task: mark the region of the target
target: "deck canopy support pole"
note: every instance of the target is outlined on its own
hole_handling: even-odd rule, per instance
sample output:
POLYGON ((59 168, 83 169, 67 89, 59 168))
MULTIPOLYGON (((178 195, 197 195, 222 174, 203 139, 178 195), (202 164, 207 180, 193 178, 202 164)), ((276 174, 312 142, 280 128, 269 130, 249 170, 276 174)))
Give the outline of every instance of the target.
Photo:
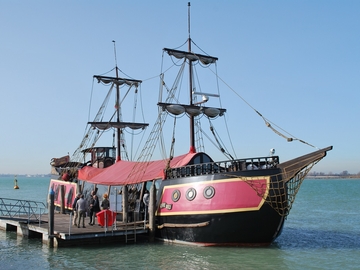
POLYGON ((156 200, 156 190, 155 181, 153 181, 153 183, 150 189, 150 193, 149 210, 149 228, 150 232, 149 239, 150 242, 154 242, 155 238, 155 218, 156 200))
POLYGON ((122 197, 123 213, 123 222, 127 223, 128 221, 128 190, 126 185, 124 185, 122 191, 122 197))

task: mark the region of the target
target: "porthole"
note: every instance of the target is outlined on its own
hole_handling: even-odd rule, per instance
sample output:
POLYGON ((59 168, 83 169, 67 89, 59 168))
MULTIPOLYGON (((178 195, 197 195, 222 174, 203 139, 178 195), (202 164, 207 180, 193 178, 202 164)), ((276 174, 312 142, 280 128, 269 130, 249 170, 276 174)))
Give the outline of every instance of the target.
POLYGON ((206 199, 212 199, 210 198, 214 197, 215 193, 215 189, 212 186, 208 186, 204 189, 203 194, 206 199))
POLYGON ((194 200, 196 196, 196 190, 193 188, 189 188, 186 192, 186 198, 190 201, 194 200))
POLYGON ((174 190, 172 193, 172 201, 174 202, 176 202, 180 199, 181 195, 181 194, 179 190, 174 190))

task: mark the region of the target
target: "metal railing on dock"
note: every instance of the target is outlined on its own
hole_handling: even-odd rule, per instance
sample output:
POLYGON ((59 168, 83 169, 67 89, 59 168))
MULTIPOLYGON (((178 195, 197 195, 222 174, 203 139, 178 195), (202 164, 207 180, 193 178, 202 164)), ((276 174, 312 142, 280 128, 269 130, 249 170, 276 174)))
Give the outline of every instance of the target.
POLYGON ((39 222, 40 224, 42 215, 47 214, 47 208, 44 203, 40 202, 25 200, 21 200, 4 198, 0 198, 0 219, 24 221, 28 223, 39 222))

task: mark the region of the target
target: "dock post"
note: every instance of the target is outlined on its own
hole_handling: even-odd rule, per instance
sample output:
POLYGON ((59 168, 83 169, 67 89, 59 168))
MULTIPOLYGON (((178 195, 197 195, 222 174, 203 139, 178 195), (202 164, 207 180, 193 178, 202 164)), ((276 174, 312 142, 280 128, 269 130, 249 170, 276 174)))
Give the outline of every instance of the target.
POLYGON ((123 186, 122 195, 123 212, 123 222, 127 223, 128 221, 128 190, 126 185, 123 186))
POLYGON ((155 238, 155 218, 156 200, 156 189, 155 182, 154 180, 150 189, 150 193, 149 210, 149 228, 150 232, 149 237, 149 242, 154 242, 155 238))
POLYGON ((51 248, 55 247, 54 246, 54 196, 55 194, 53 189, 50 189, 49 194, 49 198, 48 211, 49 219, 48 238, 48 246, 51 248))

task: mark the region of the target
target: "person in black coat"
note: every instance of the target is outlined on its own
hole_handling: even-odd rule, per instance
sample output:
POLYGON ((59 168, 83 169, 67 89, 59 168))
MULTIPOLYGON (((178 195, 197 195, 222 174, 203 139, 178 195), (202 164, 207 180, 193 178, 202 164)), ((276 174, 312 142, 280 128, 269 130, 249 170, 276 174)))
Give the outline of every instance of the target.
POLYGON ((96 194, 94 194, 92 199, 90 203, 90 211, 89 216, 90 214, 90 220, 89 225, 93 225, 95 224, 96 214, 97 213, 100 211, 100 205, 99 200, 96 194))

